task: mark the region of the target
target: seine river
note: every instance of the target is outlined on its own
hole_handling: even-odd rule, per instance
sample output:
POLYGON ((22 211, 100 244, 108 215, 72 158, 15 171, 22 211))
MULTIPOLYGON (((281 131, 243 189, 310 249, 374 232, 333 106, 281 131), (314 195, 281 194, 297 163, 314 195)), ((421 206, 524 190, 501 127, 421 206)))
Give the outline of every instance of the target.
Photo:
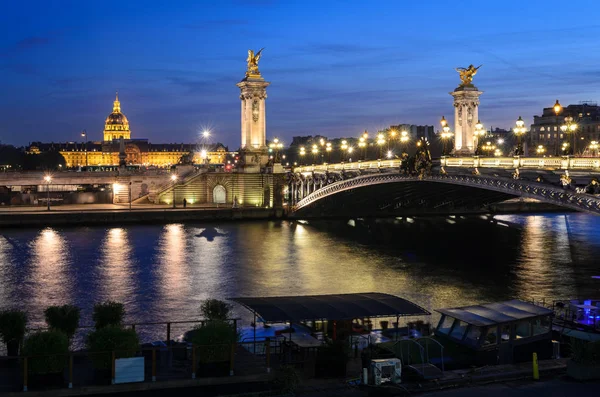
MULTIPOLYGON (((600 217, 577 214, 496 216, 510 226, 498 225, 479 219, 389 220, 369 224, 269 222, 145 225, 121 227, 89 227, 0 230, 0 308, 16 307, 28 310, 31 326, 43 326, 43 309, 49 305, 71 303, 82 308, 82 323, 90 325, 93 303, 109 299, 125 303, 128 322, 173 321, 199 318, 199 303, 206 298, 342 293, 378 291, 406 297, 429 309, 493 301, 516 297, 545 299, 600 295, 600 281, 591 277, 600 274, 600 217)), ((149 338, 164 338, 164 327, 147 327, 142 333, 149 338)), ((251 318, 243 308, 235 307, 235 313, 247 326, 251 318)))

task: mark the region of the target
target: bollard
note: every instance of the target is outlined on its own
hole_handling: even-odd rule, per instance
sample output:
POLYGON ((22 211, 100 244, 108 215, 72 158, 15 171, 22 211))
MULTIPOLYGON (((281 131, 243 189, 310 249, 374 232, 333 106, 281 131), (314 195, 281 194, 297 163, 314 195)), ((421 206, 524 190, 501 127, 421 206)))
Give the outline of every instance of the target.
POLYGON ((539 380, 539 373, 538 362, 537 353, 534 352, 533 355, 533 363, 532 361, 533 367, 533 379, 535 380, 539 380))
POLYGON ((25 357, 23 363, 23 390, 25 393, 28 389, 28 359, 29 358, 25 357))
POLYGON ((231 345, 230 358, 230 376, 233 376, 234 374, 234 366, 235 348, 235 343, 232 343, 231 345))
POLYGON ((196 346, 194 345, 192 345, 192 379, 195 379, 196 377, 196 367, 197 363, 196 358, 196 346))
POLYGON ((156 380, 156 348, 153 348, 152 351, 152 382, 155 382, 156 380))
POLYGON ((73 386, 73 356, 71 355, 69 355, 69 380, 68 387, 70 390, 73 386))
POLYGON ((265 345, 265 351, 266 361, 267 373, 270 373, 271 370, 270 365, 270 338, 266 338, 265 345))
POLYGON ((116 356, 114 351, 112 351, 111 355, 112 371, 111 384, 115 385, 116 371, 116 356))
POLYGON ((363 368, 363 384, 366 385, 368 384, 368 370, 367 368, 363 368))

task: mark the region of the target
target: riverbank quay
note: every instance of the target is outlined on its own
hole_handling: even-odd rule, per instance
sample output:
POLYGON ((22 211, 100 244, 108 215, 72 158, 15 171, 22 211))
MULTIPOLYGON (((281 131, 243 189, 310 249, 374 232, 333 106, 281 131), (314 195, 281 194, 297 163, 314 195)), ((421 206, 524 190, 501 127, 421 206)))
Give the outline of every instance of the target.
MULTIPOLYGON (((345 379, 304 379, 292 395, 314 397, 340 395, 351 396, 412 395, 434 396, 483 395, 478 393, 493 385, 492 390, 502 390, 506 393, 508 385, 518 382, 526 390, 530 390, 533 384, 535 389, 545 391, 544 395, 595 395, 599 382, 574 382, 565 377, 567 359, 543 360, 539 361, 540 381, 533 381, 531 363, 524 363, 513 365, 492 366, 468 370, 446 371, 444 378, 437 381, 401 383, 401 387, 360 387, 345 379), (582 392, 575 394, 552 394, 558 384, 560 391, 572 390, 574 385, 582 392), (587 391, 593 394, 580 393, 587 391)), ((6 393, 5 396, 21 396, 25 395, 44 397, 99 396, 108 394, 124 396, 150 396, 168 393, 176 393, 183 396, 200 394, 208 396, 218 395, 245 396, 284 396, 290 394, 280 393, 269 385, 276 377, 275 373, 223 377, 171 380, 156 382, 133 383, 116 385, 93 386, 69 389, 41 390, 35 391, 6 393)))
POLYGON ((114 204, 90 204, 88 205, 67 205, 52 207, 49 211, 44 207, 8 207, 0 209, 0 227, 47 226, 92 225, 119 224, 164 223, 203 221, 258 220, 281 219, 284 215, 284 211, 280 209, 253 207, 229 208, 220 208, 212 206, 197 206, 185 208, 174 208, 163 205, 135 205, 131 206, 114 204))

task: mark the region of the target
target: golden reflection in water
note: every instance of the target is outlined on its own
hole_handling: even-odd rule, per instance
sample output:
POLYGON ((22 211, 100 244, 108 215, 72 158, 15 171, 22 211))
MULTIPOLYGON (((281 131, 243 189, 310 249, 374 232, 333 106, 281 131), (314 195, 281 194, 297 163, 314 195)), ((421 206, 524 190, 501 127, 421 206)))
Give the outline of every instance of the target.
POLYGON ((573 279, 573 258, 569 241, 570 237, 568 227, 568 216, 547 217, 543 216, 528 216, 524 224, 520 259, 515 268, 515 281, 516 293, 520 298, 551 299, 559 299, 569 297, 572 293, 573 279))
POLYGON ((0 307, 4 307, 13 303, 10 298, 11 298, 14 283, 12 279, 14 272, 10 270, 12 266, 10 258, 12 248, 10 242, 4 237, 0 236, 0 307))
POLYGON ((40 231, 36 237, 30 244, 30 249, 32 253, 30 260, 31 276, 31 291, 30 295, 33 301, 30 307, 35 307, 41 310, 51 305, 63 305, 71 302, 71 292, 75 287, 72 283, 68 270, 69 266, 69 247, 65 238, 62 234, 51 228, 47 228, 40 231))
POLYGON ((226 266, 226 261, 231 261, 231 248, 229 245, 230 235, 222 229, 211 226, 203 228, 191 228, 189 236, 190 240, 189 251, 189 275, 191 284, 189 298, 193 303, 194 307, 199 307, 202 300, 212 298, 224 299, 230 297, 227 292, 229 287, 235 284, 232 280, 237 269, 233 266, 226 266))
POLYGON ((159 238, 157 261, 158 271, 160 278, 159 286, 162 306, 172 308, 174 312, 169 314, 169 318, 179 318, 177 311, 188 296, 189 292, 189 278, 186 261, 187 255, 185 227, 181 224, 169 224, 164 227, 159 238))
MULTIPOLYGON (((133 264, 133 249, 126 229, 120 228, 111 228, 107 232, 101 246, 100 273, 102 274, 101 295, 95 298, 99 301, 109 299, 114 301, 123 302, 131 302, 134 295, 134 289, 137 282, 133 264)), ((131 307, 128 311, 132 311, 131 307)))

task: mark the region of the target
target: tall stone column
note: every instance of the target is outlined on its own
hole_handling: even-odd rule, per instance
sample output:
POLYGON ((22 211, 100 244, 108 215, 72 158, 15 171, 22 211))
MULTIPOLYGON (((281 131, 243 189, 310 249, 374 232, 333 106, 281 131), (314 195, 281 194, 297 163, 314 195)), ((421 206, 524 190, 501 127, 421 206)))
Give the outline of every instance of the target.
POLYGON ((241 82, 237 84, 241 91, 240 99, 241 101, 241 142, 240 151, 245 164, 244 168, 244 172, 256 172, 260 171, 260 167, 265 166, 268 160, 268 149, 266 145, 266 116, 265 101, 267 97, 266 88, 270 83, 265 81, 260 75, 251 75, 244 78, 241 82))
POLYGON ((478 111, 479 103, 479 97, 483 92, 478 90, 474 85, 470 84, 460 86, 450 93, 454 98, 454 104, 455 112, 454 117, 455 125, 454 129, 455 137, 454 153, 457 155, 474 155, 476 148, 476 144, 474 135, 475 127, 479 119, 478 111))

